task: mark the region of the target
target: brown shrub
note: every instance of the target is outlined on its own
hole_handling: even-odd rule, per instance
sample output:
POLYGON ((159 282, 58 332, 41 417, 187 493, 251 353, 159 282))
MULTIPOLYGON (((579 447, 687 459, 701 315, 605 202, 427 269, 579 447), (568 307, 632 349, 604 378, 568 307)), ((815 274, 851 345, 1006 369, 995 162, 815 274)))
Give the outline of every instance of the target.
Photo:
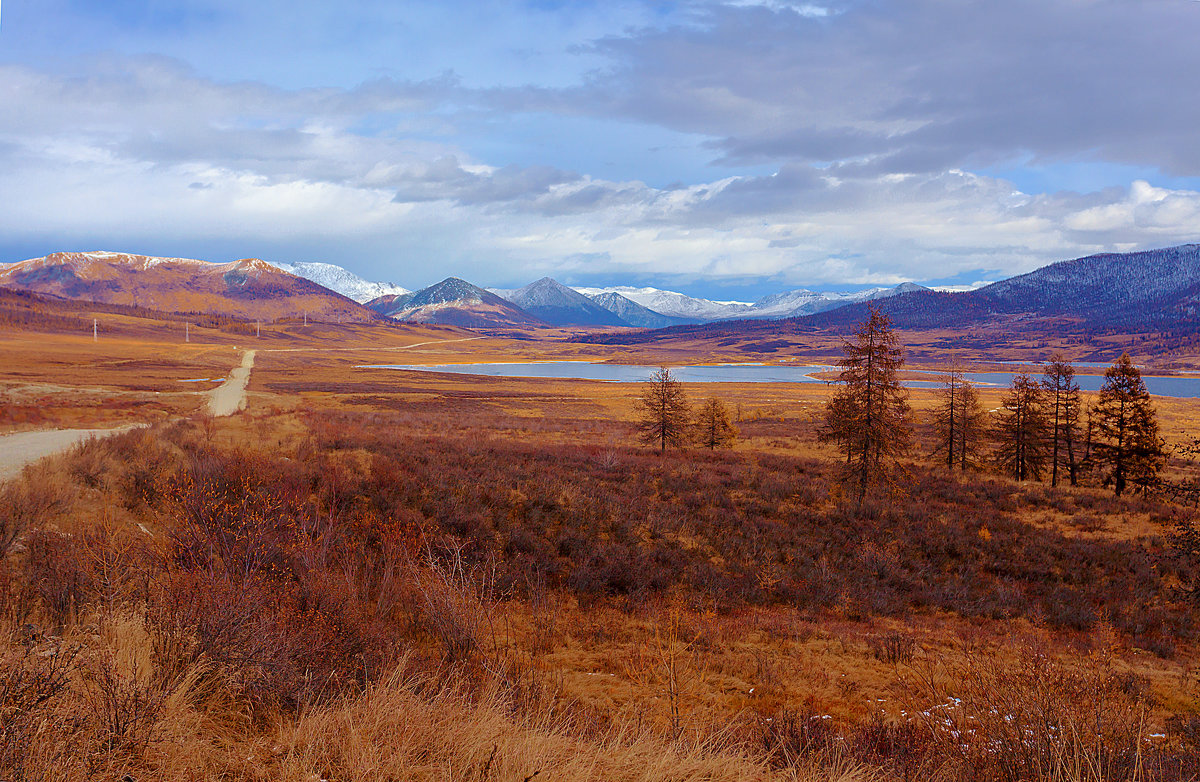
POLYGON ((429 567, 421 570, 414 570, 412 575, 417 601, 414 612, 418 625, 437 640, 448 662, 462 662, 481 652, 495 653, 495 629, 491 624, 494 602, 491 596, 491 580, 486 572, 469 572, 459 549, 454 548, 439 556, 429 555, 429 567))
POLYGON ((74 499, 74 493, 61 474, 51 466, 41 464, 26 470, 19 478, 0 484, 0 558, 6 555, 22 534, 32 529, 43 526, 68 510, 74 499))
POLYGON ((36 608, 41 608, 51 623, 60 626, 75 618, 90 601, 97 587, 93 566, 82 538, 40 529, 29 534, 19 577, 21 584, 14 606, 20 606, 19 612, 22 618, 28 617, 36 608))
POLYGON ((119 671, 112 660, 103 660, 86 667, 83 682, 84 699, 90 711, 90 720, 99 725, 104 750, 110 753, 119 753, 137 756, 144 752, 151 740, 156 721, 167 694, 163 690, 134 673, 132 675, 119 671))
POLYGON ((868 646, 876 659, 894 665, 910 662, 918 648, 916 641, 910 635, 899 632, 891 632, 886 634, 869 636, 867 640, 868 646))
POLYGON ((789 768, 801 765, 804 761, 817 757, 827 757, 838 752, 841 739, 829 715, 820 714, 811 709, 800 711, 783 707, 767 715, 759 715, 756 724, 758 742, 763 753, 776 768, 789 768))
POLYGON ((151 602, 151 621, 161 640, 159 652, 169 670, 180 671, 203 659, 213 663, 235 690, 258 706, 299 707, 360 686, 391 650, 384 628, 401 593, 399 542, 408 532, 402 523, 388 523, 360 507, 358 490, 343 483, 348 477, 325 463, 310 469, 300 465, 248 455, 200 449, 190 456, 183 472, 174 477, 165 496, 174 517, 157 592, 151 602))
POLYGON ((55 711, 56 701, 62 698, 78 665, 79 647, 67 644, 57 644, 46 647, 0 648, 0 776, 7 780, 32 780, 40 778, 39 770, 57 765, 63 768, 74 764, 69 743, 54 740, 70 734, 78 727, 55 711))
MULTIPOLYGON (((436 544, 459 546, 469 569, 493 563, 496 590, 518 594, 532 579, 542 579, 548 588, 572 591, 582 599, 637 598, 679 589, 721 607, 784 603, 816 612, 836 607, 850 617, 899 616, 933 609, 995 619, 1026 617, 1071 630, 1089 630, 1104 616, 1144 645, 1168 652, 1173 639, 1193 637, 1192 613, 1165 585, 1177 576, 1173 564, 1162 562, 1157 541, 1119 541, 1066 535, 1025 521, 1029 508, 1107 513, 1121 509, 1094 492, 1066 493, 981 476, 949 481, 943 473, 913 466, 904 502, 866 502, 862 511, 830 504, 825 464, 783 455, 701 454, 665 461, 634 450, 566 446, 459 434, 444 409, 402 414, 310 413, 311 435, 293 469, 321 498, 325 512, 341 526, 355 518, 398 518, 436 544), (339 457, 369 453, 369 467, 346 471, 339 457)), ((501 425, 488 416, 479 426, 501 425)))
POLYGON ((1020 649, 1014 662, 998 654, 968 651, 960 659, 932 661, 916 669, 908 681, 908 703, 912 720, 926 732, 948 778, 984 779, 1011 782, 1063 779, 1098 782, 1142 779, 1146 769, 1147 715, 1150 705, 1144 680, 1118 669, 1112 656, 1104 648, 1077 664, 1066 663, 1030 644, 1020 649))

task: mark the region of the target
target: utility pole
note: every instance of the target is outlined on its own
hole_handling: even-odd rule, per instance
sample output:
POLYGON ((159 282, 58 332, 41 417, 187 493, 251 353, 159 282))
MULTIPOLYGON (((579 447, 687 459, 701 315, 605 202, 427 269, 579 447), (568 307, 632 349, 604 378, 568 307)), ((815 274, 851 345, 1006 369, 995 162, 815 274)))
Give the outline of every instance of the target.
POLYGON ((98 343, 98 319, 94 318, 93 323, 93 341, 98 343))
POLYGON ((260 321, 256 320, 256 337, 260 337, 261 335, 261 326, 260 321))
POLYGON ((307 324, 307 313, 308 312, 304 311, 304 325, 306 328, 307 324))
POLYGON ((190 323, 185 323, 185 342, 190 342, 190 323))

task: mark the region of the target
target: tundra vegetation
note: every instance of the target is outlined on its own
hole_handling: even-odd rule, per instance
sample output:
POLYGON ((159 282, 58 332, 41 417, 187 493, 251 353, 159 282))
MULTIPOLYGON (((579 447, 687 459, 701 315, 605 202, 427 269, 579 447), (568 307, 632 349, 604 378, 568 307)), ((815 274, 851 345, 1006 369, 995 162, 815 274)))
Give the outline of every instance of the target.
MULTIPOLYGON (((0 773, 5 780, 243 779, 694 780, 1184 780, 1200 772, 1200 712, 1195 677, 1200 536, 1187 490, 1200 474, 1183 449, 1123 462, 1129 491, 1116 494, 1112 448, 1162 444, 1125 361, 1117 363, 1110 398, 1096 395, 1092 455, 1083 449, 1075 487, 990 468, 1008 430, 990 425, 971 385, 927 392, 933 403, 917 409, 899 383, 900 345, 882 317, 848 341, 841 385, 827 408, 810 416, 744 415, 736 448, 710 447, 690 423, 678 442, 645 435, 647 388, 624 393, 618 416, 520 382, 469 388, 436 379, 436 395, 403 397, 361 383, 326 398, 270 396, 271 359, 251 408, 225 420, 192 417, 94 442, 30 468, 0 489, 0 773), (1106 422, 1121 392, 1142 434, 1119 438, 1106 422)), ((1045 400, 1044 452, 1054 426, 1045 400)), ((667 398, 687 403, 681 384, 667 398)))

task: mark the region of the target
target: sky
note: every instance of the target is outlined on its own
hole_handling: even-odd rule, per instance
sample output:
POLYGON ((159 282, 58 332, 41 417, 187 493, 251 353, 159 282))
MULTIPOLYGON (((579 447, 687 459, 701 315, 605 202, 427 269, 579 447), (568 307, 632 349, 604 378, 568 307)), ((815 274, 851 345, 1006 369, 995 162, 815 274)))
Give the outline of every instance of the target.
POLYGON ((0 10, 0 263, 65 250, 111 250, 222 261, 245 257, 337 263, 364 277, 419 288, 453 274, 485 286, 513 288, 547 275, 571 285, 651 285, 713 298, 749 300, 784 289, 849 290, 904 282, 969 287, 1068 258, 1200 241, 1200 3, 1195 0, 844 0, 797 2, 786 0, 364 0, 346 4, 309 0, 8 0, 0 10))

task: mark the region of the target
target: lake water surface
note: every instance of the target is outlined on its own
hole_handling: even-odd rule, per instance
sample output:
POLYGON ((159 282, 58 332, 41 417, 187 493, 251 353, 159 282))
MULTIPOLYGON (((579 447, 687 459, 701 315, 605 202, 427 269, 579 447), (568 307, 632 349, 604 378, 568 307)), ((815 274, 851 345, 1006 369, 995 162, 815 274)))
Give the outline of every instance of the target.
MULTIPOLYGON (((644 382, 658 367, 652 366, 590 363, 585 361, 563 361, 557 362, 444 364, 440 365, 372 365, 359 368, 438 372, 484 376, 595 380, 615 382, 644 382)), ((838 369, 828 365, 785 366, 749 364, 705 365, 671 367, 672 375, 684 382, 822 383, 828 381, 811 375, 838 369)), ((1148 377, 1143 378, 1151 394, 1165 397, 1200 398, 1200 377, 1148 377)), ((1016 373, 1004 372, 963 373, 968 380, 981 385, 1008 387, 1016 373)), ((1097 391, 1102 386, 1104 377, 1096 375, 1077 375, 1076 379, 1083 391, 1097 391)), ((928 380, 917 379, 905 380, 905 386, 915 388, 932 388, 941 385, 936 372, 927 372, 928 380)), ((1030 372, 1032 377, 1039 378, 1041 373, 1030 372)))

